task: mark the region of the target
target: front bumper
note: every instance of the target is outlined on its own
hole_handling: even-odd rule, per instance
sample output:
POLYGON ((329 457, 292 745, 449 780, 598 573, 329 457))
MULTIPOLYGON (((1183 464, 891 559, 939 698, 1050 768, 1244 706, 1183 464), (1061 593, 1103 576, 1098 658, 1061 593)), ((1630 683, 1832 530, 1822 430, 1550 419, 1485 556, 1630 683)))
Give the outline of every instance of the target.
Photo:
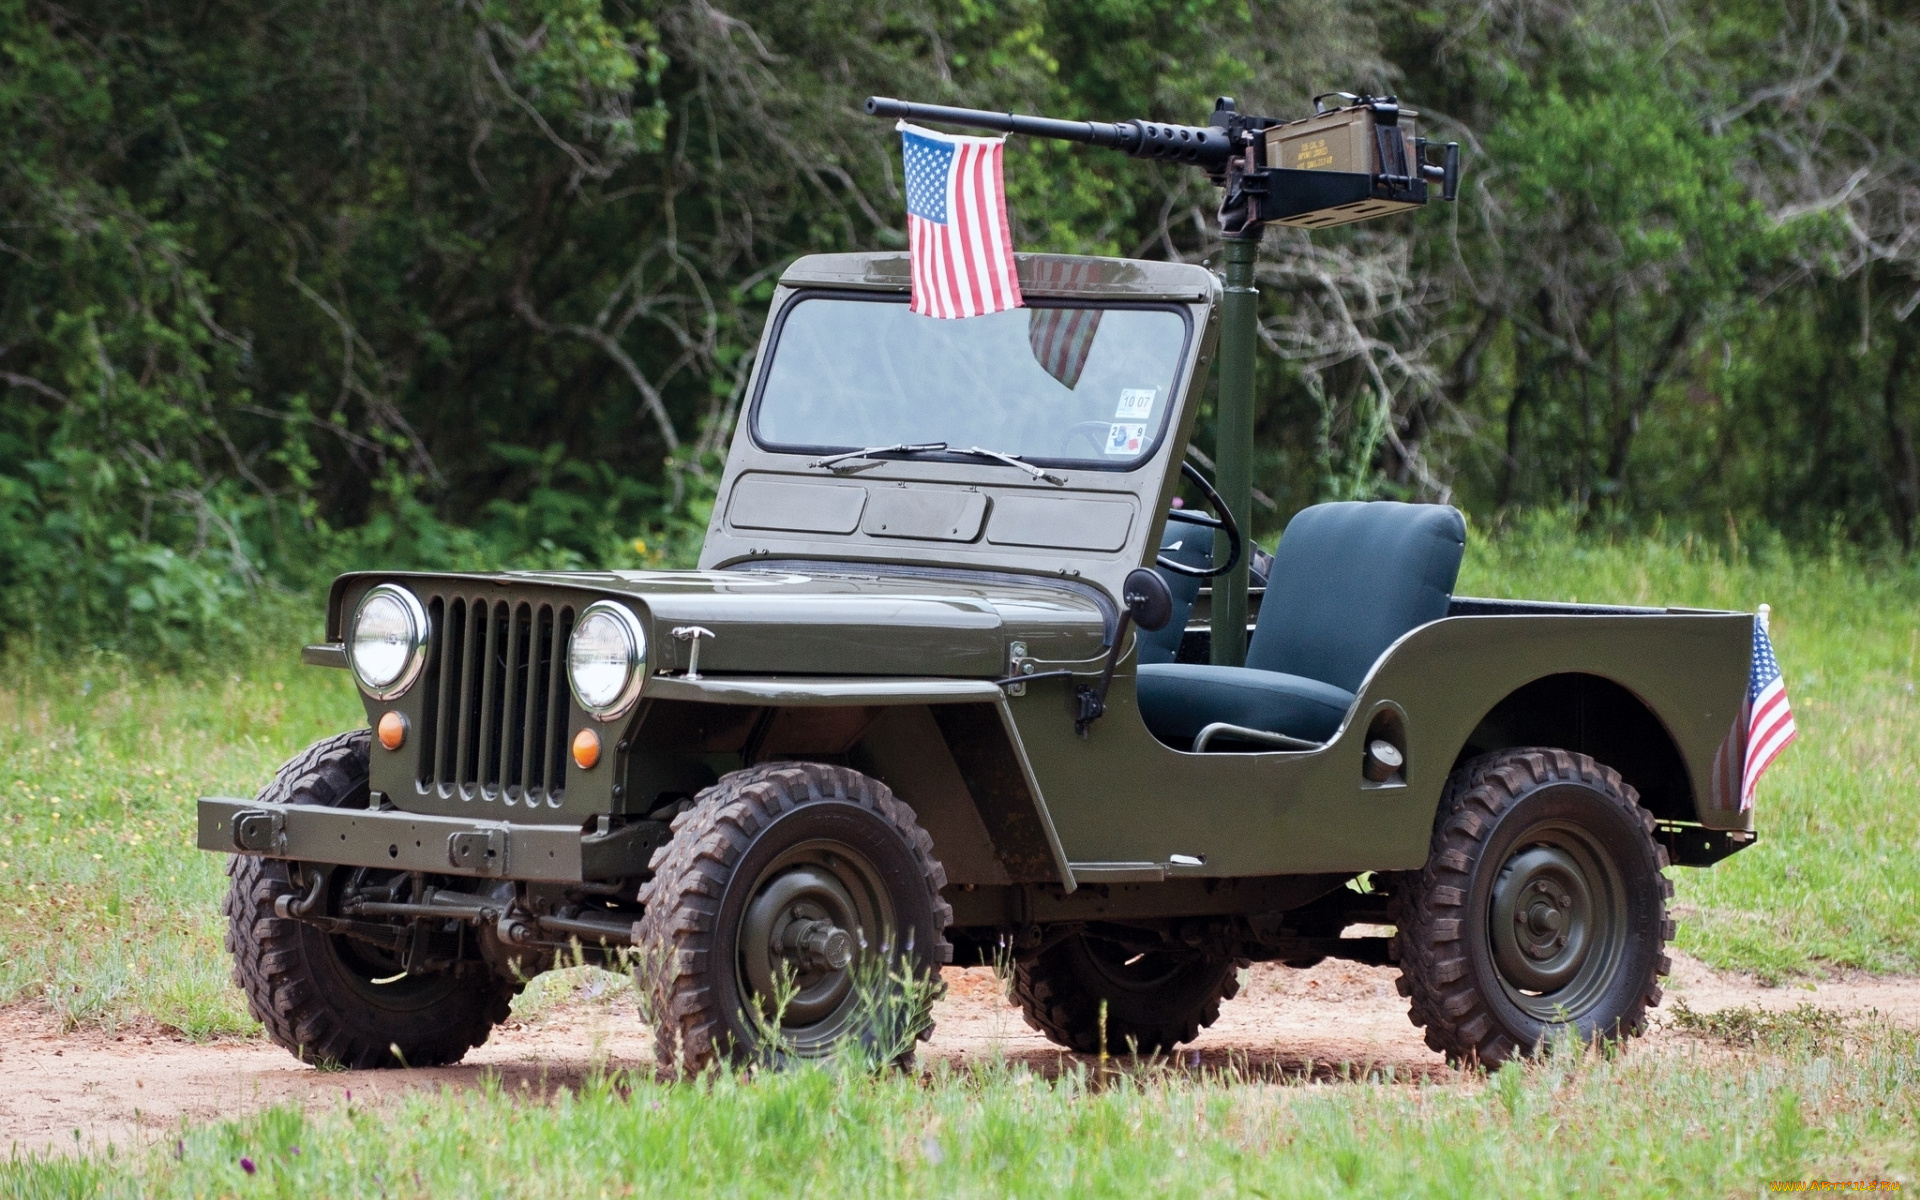
POLYGON ((545 882, 575 882, 622 877, 643 866, 659 831, 652 822, 634 823, 604 832, 584 833, 578 827, 528 824, 423 815, 396 811, 349 810, 212 797, 199 800, 197 845, 202 850, 334 864, 477 877, 496 877, 545 882))

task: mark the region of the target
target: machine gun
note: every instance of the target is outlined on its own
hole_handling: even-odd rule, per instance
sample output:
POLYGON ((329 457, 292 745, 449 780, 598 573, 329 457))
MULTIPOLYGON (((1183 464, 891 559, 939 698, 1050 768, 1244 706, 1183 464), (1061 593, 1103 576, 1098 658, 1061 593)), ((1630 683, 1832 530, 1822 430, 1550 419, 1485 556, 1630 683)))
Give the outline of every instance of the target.
MULTIPOLYGON (((1254 265, 1266 223, 1314 229, 1345 224, 1425 205, 1431 181, 1440 183, 1442 199, 1455 200, 1461 167, 1458 143, 1446 143, 1440 164, 1428 163, 1428 141, 1417 135, 1417 114, 1396 100, 1333 91, 1314 98, 1315 114, 1297 121, 1242 115, 1231 97, 1219 98, 1206 126, 1188 126, 1141 120, 1115 122, 1073 121, 869 97, 864 106, 869 115, 952 125, 1111 148, 1129 155, 1197 166, 1224 192, 1218 215, 1225 242, 1216 447, 1216 486, 1239 529, 1250 528, 1253 427, 1253 367, 1258 324, 1258 296, 1254 265), (1328 108, 1330 96, 1346 103, 1328 108)), ((1247 640, 1248 580, 1246 555, 1215 583, 1212 599, 1211 661, 1220 665, 1243 666, 1247 640)), ((1227 556, 1223 537, 1215 547, 1216 562, 1227 556)))
POLYGON ((1197 166, 1225 191, 1218 216, 1224 234, 1246 234, 1267 223, 1313 228, 1336 226, 1426 204, 1430 181, 1440 183, 1444 200, 1456 198, 1460 165, 1458 143, 1446 143, 1441 164, 1427 163, 1429 142, 1416 134, 1418 113, 1402 107, 1396 99, 1327 92, 1314 98, 1316 114, 1294 122, 1240 114, 1232 97, 1220 97, 1206 126, 1191 126, 1139 120, 1117 122, 1073 121, 869 97, 864 107, 870 115, 939 123, 1110 148, 1134 156, 1197 166), (1348 102, 1330 109, 1323 102, 1331 96, 1348 102))

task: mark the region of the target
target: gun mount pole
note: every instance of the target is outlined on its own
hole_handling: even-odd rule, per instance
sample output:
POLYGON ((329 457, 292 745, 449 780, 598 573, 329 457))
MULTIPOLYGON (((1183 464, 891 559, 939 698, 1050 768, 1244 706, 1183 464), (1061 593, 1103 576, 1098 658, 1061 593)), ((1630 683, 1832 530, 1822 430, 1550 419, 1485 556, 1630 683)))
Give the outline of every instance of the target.
MULTIPOLYGON (((1215 447, 1215 484, 1238 527, 1251 539, 1251 484, 1254 431, 1254 371, 1259 299, 1255 268, 1262 230, 1257 224, 1244 232, 1226 235, 1215 447)), ((1216 665, 1244 666, 1246 652, 1250 553, 1225 576, 1214 581, 1211 611, 1211 662, 1216 665)), ((1224 533, 1216 533, 1215 562, 1229 553, 1224 533)))

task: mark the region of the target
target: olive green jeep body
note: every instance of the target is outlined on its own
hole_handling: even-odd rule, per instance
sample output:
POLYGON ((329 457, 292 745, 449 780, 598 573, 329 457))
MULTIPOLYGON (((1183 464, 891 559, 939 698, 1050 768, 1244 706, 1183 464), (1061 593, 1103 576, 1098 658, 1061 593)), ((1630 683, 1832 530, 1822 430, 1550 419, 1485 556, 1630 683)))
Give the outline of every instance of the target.
MULTIPOLYGON (((470 574, 356 573, 335 582, 314 664, 348 667, 358 615, 376 589, 398 589, 422 621, 399 687, 361 688, 370 725, 252 799, 203 799, 198 845, 237 857, 234 952, 256 1009, 281 1041, 310 1059, 457 1058, 503 1011, 512 978, 579 952, 594 961, 639 954, 665 1056, 693 1062, 789 1031, 800 1052, 824 1051, 859 1029, 844 1006, 851 960, 892 934, 921 967, 999 960, 1012 971, 1030 1020, 1069 1047, 1095 1049, 1094 1007, 1110 1044, 1154 1051, 1195 1036, 1248 960, 1397 962, 1436 1050, 1494 1062, 1562 1023, 1596 1036, 1635 1031, 1664 971, 1666 865, 1707 865, 1752 840, 1752 814, 1735 792, 1754 618, 1749 614, 1453 597, 1458 548, 1430 563, 1416 535, 1458 542, 1458 515, 1432 506, 1334 506, 1362 539, 1290 554, 1291 527, 1272 566, 1270 634, 1253 591, 1253 637, 1310 664, 1366 626, 1377 641, 1342 679, 1296 680, 1263 730, 1244 706, 1208 722, 1219 690, 1258 671, 1210 665, 1204 589, 1166 631, 1140 632, 1127 580, 1206 528, 1171 520, 1218 325, 1219 281, 1194 265, 1022 255, 1032 355, 1070 398, 1102 368, 1100 336, 1164 344, 1152 385, 1089 401, 1118 409, 1066 458, 914 444, 859 455, 861 421, 812 399, 773 412, 784 371, 852 407, 890 370, 832 358, 860 317, 909 322, 904 253, 803 258, 781 280, 697 570, 470 574), (592 606, 612 606, 638 645, 620 703, 589 711, 568 675, 572 631, 592 606), (270 932, 326 964, 362 1006, 314 1019, 265 978, 270 932), (459 1036, 389 1037, 378 980, 429 981, 394 1011, 462 1005, 459 1036), (795 976, 798 1018, 759 1021, 770 964, 795 976), (858 870, 836 857, 833 803, 877 842, 858 870), (1400 592, 1428 607, 1405 629, 1373 619, 1400 592), (1090 360, 1071 313, 1105 314, 1090 360), (1341 612, 1309 611, 1319 581, 1341 591, 1341 612), (812 807, 819 818, 803 838, 778 832, 812 807), (1395 926, 1395 936, 1342 936, 1353 926, 1395 926), (1533 822, 1499 845, 1507 813, 1533 822), (795 436, 814 411, 831 430, 795 436), (1312 699, 1322 718, 1286 717, 1312 699)), ((996 385, 928 357, 934 406, 963 407, 996 385)))

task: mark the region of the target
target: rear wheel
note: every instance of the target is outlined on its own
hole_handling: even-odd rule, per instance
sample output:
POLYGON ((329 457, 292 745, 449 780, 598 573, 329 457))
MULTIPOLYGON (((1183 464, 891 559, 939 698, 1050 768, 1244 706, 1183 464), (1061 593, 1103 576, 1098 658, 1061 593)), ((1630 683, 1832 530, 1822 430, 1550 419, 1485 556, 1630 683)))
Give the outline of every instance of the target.
MULTIPOLYGON (((230 859, 226 946, 234 961, 234 979, 272 1039, 305 1062, 358 1068, 441 1065, 458 1061, 506 1018, 517 984, 489 975, 409 974, 391 954, 368 943, 323 932, 311 923, 278 916, 274 904, 280 897, 300 894, 294 873, 328 872, 328 894, 338 894, 347 882, 367 873, 349 868, 236 855, 230 859)), ((259 796, 260 801, 363 809, 368 803, 369 732, 363 729, 321 740, 284 765, 259 796)))
POLYGON ((1646 1011, 1662 999, 1658 979, 1670 969, 1664 948, 1674 929, 1665 909, 1672 892, 1665 849, 1654 840, 1654 820, 1616 772, 1581 754, 1555 749, 1519 749, 1486 755, 1458 769, 1442 797, 1427 867, 1396 880, 1394 894, 1399 990, 1411 1000, 1410 1019, 1425 1028, 1427 1044, 1457 1062, 1493 1065, 1536 1050, 1558 1031, 1568 1030, 1584 1041, 1633 1037, 1644 1031, 1646 1011))
POLYGON ((649 1002, 661 1065, 695 1072, 720 1059, 774 1061, 820 1058, 853 1045, 880 1061, 903 1061, 931 1030, 930 1008, 952 949, 943 936, 952 912, 940 895, 946 878, 912 812, 881 783, 846 768, 813 763, 781 763, 735 772, 700 794, 694 807, 674 819, 674 839, 655 853, 654 878, 643 888, 638 983, 649 1002))
POLYGON ((1237 995, 1240 961, 1183 949, 1135 950, 1117 942, 1082 933, 1070 935, 1039 952, 1016 960, 1013 991, 1028 1024, 1056 1043, 1081 1053, 1100 1052, 1104 1005, 1105 1049, 1110 1053, 1156 1054, 1193 1040, 1219 1017, 1221 1002, 1237 995))

